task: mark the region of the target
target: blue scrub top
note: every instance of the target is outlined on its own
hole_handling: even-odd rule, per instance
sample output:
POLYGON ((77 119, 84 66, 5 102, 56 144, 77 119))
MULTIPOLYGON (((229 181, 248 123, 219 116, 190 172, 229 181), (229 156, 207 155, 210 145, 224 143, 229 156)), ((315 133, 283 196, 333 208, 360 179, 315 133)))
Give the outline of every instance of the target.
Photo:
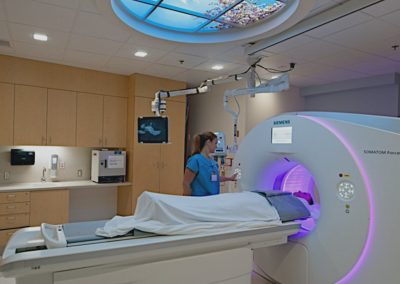
POLYGON ((220 179, 219 175, 218 164, 214 160, 206 158, 201 154, 194 154, 188 161, 186 167, 196 174, 196 176, 191 184, 192 196, 203 196, 219 194, 220 190, 220 179), (213 175, 216 175, 216 181, 211 180, 213 175))

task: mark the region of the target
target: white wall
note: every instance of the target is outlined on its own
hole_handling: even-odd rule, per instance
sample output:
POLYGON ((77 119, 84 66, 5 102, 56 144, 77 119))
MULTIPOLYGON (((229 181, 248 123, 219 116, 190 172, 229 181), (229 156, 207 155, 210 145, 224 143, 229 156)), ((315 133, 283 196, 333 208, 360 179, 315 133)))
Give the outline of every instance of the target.
MULTIPOLYGON (((47 168, 46 175, 48 181, 52 181, 48 178, 50 158, 53 153, 59 155, 59 162, 65 164, 65 169, 58 169, 58 175, 56 180, 61 181, 90 180, 91 158, 91 148, 67 147, 35 146, 8 146, 6 147, 0 147, 0 186, 10 183, 35 182, 40 182, 42 174, 43 167, 47 168), (12 148, 21 149, 29 151, 35 151, 35 165, 29 166, 11 166, 10 161, 10 151, 12 148), (5 172, 9 173, 9 180, 4 180, 5 172), (82 175, 80 178, 77 174, 78 169, 82 170, 82 175)), ((116 215, 117 193, 116 186, 96 189, 80 188, 75 188, 70 190, 70 222, 84 221, 89 220, 107 219, 116 215)))
POLYGON ((399 116, 400 112, 399 87, 399 76, 396 74, 385 74, 366 78, 339 82, 318 86, 303 88, 299 91, 305 99, 305 109, 312 111, 324 111, 345 112, 391 116, 399 116))

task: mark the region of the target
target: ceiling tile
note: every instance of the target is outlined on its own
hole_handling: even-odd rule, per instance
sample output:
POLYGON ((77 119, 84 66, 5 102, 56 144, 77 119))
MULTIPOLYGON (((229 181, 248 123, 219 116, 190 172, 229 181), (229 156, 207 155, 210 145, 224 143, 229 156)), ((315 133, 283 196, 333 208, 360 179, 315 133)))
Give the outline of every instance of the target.
POLYGON ((234 47, 225 52, 224 52, 213 58, 217 58, 222 60, 234 63, 247 64, 247 55, 245 52, 245 48, 241 46, 236 46, 238 47, 234 47))
POLYGON ((6 19, 5 11, 5 7, 3 1, 0 1, 0 21, 5 21, 6 19))
POLYGON ((352 14, 329 23, 308 32, 304 34, 314 38, 323 38, 332 34, 349 28, 368 21, 373 19, 373 17, 361 12, 356 13, 352 14))
POLYGON ((122 25, 120 26, 115 25, 102 15, 84 12, 79 12, 73 27, 73 33, 95 37, 108 39, 116 41, 124 42, 128 40, 130 36, 130 32, 128 28, 122 25))
POLYGON ((176 48, 176 51, 179 52, 192 55, 205 57, 208 58, 212 58, 229 50, 233 48, 235 46, 232 44, 195 44, 197 45, 191 44, 180 44, 178 48, 176 48))
POLYGON ((7 28, 7 23, 4 21, 0 21, 0 39, 6 40, 10 40, 10 38, 7 28))
MULTIPOLYGON (((212 72, 220 75, 230 73, 238 69, 243 69, 243 67, 247 67, 240 64, 228 62, 220 60, 209 60, 193 68, 194 69, 199 70, 212 72), (211 67, 215 65, 221 65, 225 68, 221 70, 213 70, 211 67)), ((246 69, 242 70, 245 71, 245 70, 246 69)))
POLYGON ((87 12, 95 13, 100 14, 100 12, 98 8, 96 0, 82 0, 84 1, 80 1, 80 9, 87 12))
POLYGON ((378 41, 374 42, 372 42, 368 45, 362 47, 363 51, 376 55, 380 56, 397 60, 399 60, 400 56, 400 32, 399 30, 399 34, 396 36, 378 41), (397 48, 395 47, 398 46, 397 48))
POLYGON ((28 43, 24 42, 14 41, 13 45, 16 51, 16 55, 19 56, 26 57, 34 59, 39 59, 47 61, 56 60, 62 60, 64 50, 58 48, 49 46, 44 43, 39 42, 37 43, 28 43))
POLYGON ((79 6, 79 0, 34 0, 35 2, 39 2, 51 5, 59 6, 62 7, 76 10, 79 6))
MULTIPOLYGON (((399 10, 392 13, 386 15, 382 17, 381 16, 381 21, 382 20, 389 23, 393 24, 399 27, 400 27, 400 10, 399 10)), ((399 2, 399 7, 400 5, 400 0, 399 2)))
POLYGON ((86 52, 74 50, 66 50, 64 56, 64 61, 68 63, 79 64, 83 64, 83 65, 87 64, 90 66, 98 66, 96 67, 102 66, 106 63, 109 57, 103 55, 86 52))
POLYGON ((265 51, 275 53, 279 53, 292 49, 296 48, 300 46, 309 43, 311 43, 316 40, 312 38, 305 35, 300 35, 295 37, 294 37, 287 40, 265 49, 265 51))
POLYGON ((185 68, 172 66, 169 65, 155 64, 154 63, 139 73, 141 73, 151 75, 158 77, 168 78, 172 79, 176 79, 177 74, 185 72, 186 70, 185 68))
POLYGON ((86 51, 96 53, 108 55, 114 55, 122 45, 121 43, 109 40, 96 38, 85 36, 71 35, 68 47, 69 48, 82 51, 86 51))
POLYGON ((325 38, 325 40, 339 44, 345 46, 353 47, 353 48, 361 50, 363 46, 366 46, 372 42, 375 42, 387 38, 392 37, 398 34, 398 28, 393 25, 384 22, 380 20, 373 20, 364 24, 349 28, 349 29, 336 33, 330 36, 325 38))
POLYGON ((157 48, 162 50, 169 51, 175 50, 179 45, 179 43, 163 40, 154 38, 138 32, 133 30, 132 30, 131 34, 133 34, 131 38, 127 41, 127 43, 132 45, 153 46, 157 46, 157 48))
POLYGON ((120 74, 130 75, 141 71, 148 67, 151 63, 149 62, 137 60, 118 57, 111 57, 107 62, 105 66, 110 70, 114 70, 116 71, 120 74))
POLYGON ((364 52, 351 49, 349 49, 333 54, 323 58, 320 58, 318 61, 319 63, 324 64, 331 66, 341 67, 346 69, 350 69, 350 67, 360 61, 364 61, 368 59, 368 54, 364 52))
POLYGON ((367 8, 363 9, 363 13, 364 12, 375 17, 380 17, 384 15, 392 12, 396 10, 400 9, 400 1, 398 0, 385 0, 367 8))
POLYGON ((57 30, 64 31, 70 31, 72 27, 74 19, 75 13, 73 10, 52 5, 49 5, 29 0, 6 0, 5 3, 6 12, 10 21, 15 23, 19 23, 41 27, 47 28, 50 27, 57 30))
MULTIPOLYGON (((274 56, 267 57, 262 59, 259 64, 266 68, 271 68, 280 70, 284 70, 289 68, 291 63, 293 62, 297 64, 304 63, 308 62, 308 60, 302 59, 296 59, 291 57, 287 55, 272 55, 274 56)), ((260 72, 261 72, 262 68, 259 68, 260 72)))
POLYGON ((189 69, 199 65, 207 61, 207 58, 196 56, 184 54, 182 53, 171 52, 169 53, 159 60, 156 62, 166 65, 176 66, 179 67, 187 68, 189 69))
POLYGON ((338 45, 334 43, 325 42, 320 40, 316 40, 311 42, 311 43, 300 46, 298 48, 292 49, 282 53, 282 54, 294 59, 297 63, 303 59, 309 60, 311 61, 316 60, 319 58, 328 56, 328 55, 336 53, 345 49, 345 48, 338 45))
POLYGON ((388 59, 383 58, 378 56, 370 55, 363 61, 359 61, 350 66, 349 69, 373 75, 378 74, 390 73, 395 72, 400 72, 400 66, 399 62, 388 59))
POLYGON ((147 46, 146 46, 139 44, 134 44, 126 43, 128 44, 123 44, 116 54, 116 56, 121 57, 130 58, 141 61, 145 61, 156 62, 166 55, 168 52, 164 50, 147 46), (145 57, 141 58, 134 56, 134 52, 139 51, 145 51, 149 54, 145 57))
POLYGON ((58 47, 64 48, 67 44, 69 35, 68 33, 52 30, 45 28, 39 28, 27 25, 11 23, 9 25, 12 39, 18 41, 31 43, 36 41, 33 38, 33 34, 37 32, 38 33, 43 33, 48 35, 48 40, 45 44, 58 47))

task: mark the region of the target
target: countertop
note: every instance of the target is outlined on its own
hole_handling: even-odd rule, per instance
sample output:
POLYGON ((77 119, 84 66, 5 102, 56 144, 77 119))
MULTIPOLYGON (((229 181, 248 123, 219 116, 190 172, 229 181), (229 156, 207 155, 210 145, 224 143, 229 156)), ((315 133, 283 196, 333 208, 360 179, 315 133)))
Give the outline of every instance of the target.
POLYGON ((29 191, 44 190, 63 188, 73 189, 74 188, 100 188, 109 187, 128 186, 132 184, 130 182, 118 183, 96 183, 90 180, 84 180, 80 181, 66 181, 44 182, 37 182, 15 183, 5 183, 0 186, 0 193, 3 192, 29 191))

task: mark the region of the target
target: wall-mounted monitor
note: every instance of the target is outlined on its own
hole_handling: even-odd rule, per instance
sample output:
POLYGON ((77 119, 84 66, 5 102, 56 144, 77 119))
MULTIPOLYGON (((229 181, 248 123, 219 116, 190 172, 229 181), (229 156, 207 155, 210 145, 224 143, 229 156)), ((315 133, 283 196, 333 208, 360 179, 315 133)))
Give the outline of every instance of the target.
POLYGON ((138 130, 137 128, 138 136, 138 143, 168 143, 168 117, 138 117, 138 130))

